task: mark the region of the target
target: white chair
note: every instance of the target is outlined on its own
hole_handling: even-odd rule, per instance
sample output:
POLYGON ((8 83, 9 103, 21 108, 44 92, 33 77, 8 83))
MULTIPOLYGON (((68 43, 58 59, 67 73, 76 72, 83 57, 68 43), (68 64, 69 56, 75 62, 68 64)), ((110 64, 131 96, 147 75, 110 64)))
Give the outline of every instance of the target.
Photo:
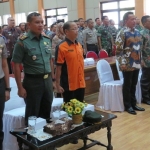
MULTIPOLYGON (((136 99, 138 104, 141 104, 141 98, 142 100, 141 92, 141 88, 140 81, 142 72, 140 68, 138 79, 138 81, 136 87, 136 92, 135 93, 136 99)), ((116 66, 118 73, 119 77, 123 84, 123 75, 121 70, 120 72, 118 60, 116 60, 116 66)))
POLYGON ((109 64, 106 60, 102 59, 103 60, 99 60, 96 67, 100 84, 100 89, 99 94, 98 101, 96 105, 96 106, 101 108, 102 109, 114 111, 124 111, 124 107, 122 93, 122 82, 119 80, 114 80, 111 68, 109 64))

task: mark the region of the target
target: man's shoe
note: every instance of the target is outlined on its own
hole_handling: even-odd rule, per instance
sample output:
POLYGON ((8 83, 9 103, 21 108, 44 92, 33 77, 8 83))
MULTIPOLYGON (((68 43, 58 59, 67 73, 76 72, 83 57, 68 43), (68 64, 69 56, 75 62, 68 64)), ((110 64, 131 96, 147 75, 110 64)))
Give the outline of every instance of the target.
POLYGON ((150 101, 149 100, 147 101, 142 101, 142 103, 146 103, 144 104, 150 105, 150 101))
POLYGON ((132 109, 139 111, 145 111, 145 109, 140 107, 136 105, 131 107, 134 108, 132 109))
POLYGON ((125 110, 130 114, 136 115, 136 114, 135 110, 131 107, 125 110))

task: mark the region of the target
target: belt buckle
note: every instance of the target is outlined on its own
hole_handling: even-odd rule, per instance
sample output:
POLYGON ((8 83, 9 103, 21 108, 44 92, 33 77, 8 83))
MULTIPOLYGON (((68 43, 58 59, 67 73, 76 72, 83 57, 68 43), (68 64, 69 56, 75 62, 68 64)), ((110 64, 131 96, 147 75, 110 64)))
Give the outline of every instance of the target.
POLYGON ((46 74, 46 76, 45 74, 43 78, 46 79, 48 78, 48 74, 46 74))

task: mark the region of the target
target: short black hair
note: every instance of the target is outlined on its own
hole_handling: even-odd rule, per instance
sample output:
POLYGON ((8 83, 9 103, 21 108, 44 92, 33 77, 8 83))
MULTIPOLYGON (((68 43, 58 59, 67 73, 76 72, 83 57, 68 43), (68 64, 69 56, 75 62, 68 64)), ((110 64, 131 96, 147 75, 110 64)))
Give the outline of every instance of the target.
POLYGON ((78 20, 74 20, 75 23, 80 21, 78 21, 78 20))
POLYGON ((7 26, 9 25, 6 24, 2 25, 2 29, 6 26, 7 26))
POLYGON ((79 18, 78 21, 83 20, 83 18, 79 18))
POLYGON ((32 21, 32 17, 41 16, 39 13, 35 12, 31 13, 27 16, 27 22, 31 22, 32 21))
POLYGON ((26 24, 23 22, 19 24, 19 26, 20 28, 22 24, 26 24))
POLYGON ((89 18, 87 21, 87 24, 93 19, 89 18))
POLYGON ((123 17, 123 20, 124 24, 126 20, 127 20, 129 15, 133 15, 135 13, 131 12, 126 12, 123 17))
POLYGON ((52 29, 56 24, 57 23, 53 23, 50 27, 52 29))
POLYGON ((70 29, 70 25, 75 22, 71 21, 66 21, 68 22, 64 23, 63 28, 64 34, 65 32, 65 30, 69 30, 70 29))
POLYGON ((146 22, 149 17, 150 19, 150 16, 148 15, 146 15, 142 17, 141 20, 141 21, 143 25, 143 27, 146 22))
POLYGON ((103 21, 106 17, 109 17, 107 16, 102 16, 101 20, 103 21))
POLYGON ((96 22, 99 18, 96 18, 95 21, 96 22))

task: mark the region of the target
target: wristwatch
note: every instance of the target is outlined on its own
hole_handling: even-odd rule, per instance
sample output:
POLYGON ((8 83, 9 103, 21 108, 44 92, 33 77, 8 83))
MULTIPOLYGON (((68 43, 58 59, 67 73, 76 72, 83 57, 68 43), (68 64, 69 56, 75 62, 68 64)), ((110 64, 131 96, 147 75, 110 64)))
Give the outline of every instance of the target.
POLYGON ((10 93, 11 89, 12 88, 5 88, 5 91, 9 91, 10 93))

